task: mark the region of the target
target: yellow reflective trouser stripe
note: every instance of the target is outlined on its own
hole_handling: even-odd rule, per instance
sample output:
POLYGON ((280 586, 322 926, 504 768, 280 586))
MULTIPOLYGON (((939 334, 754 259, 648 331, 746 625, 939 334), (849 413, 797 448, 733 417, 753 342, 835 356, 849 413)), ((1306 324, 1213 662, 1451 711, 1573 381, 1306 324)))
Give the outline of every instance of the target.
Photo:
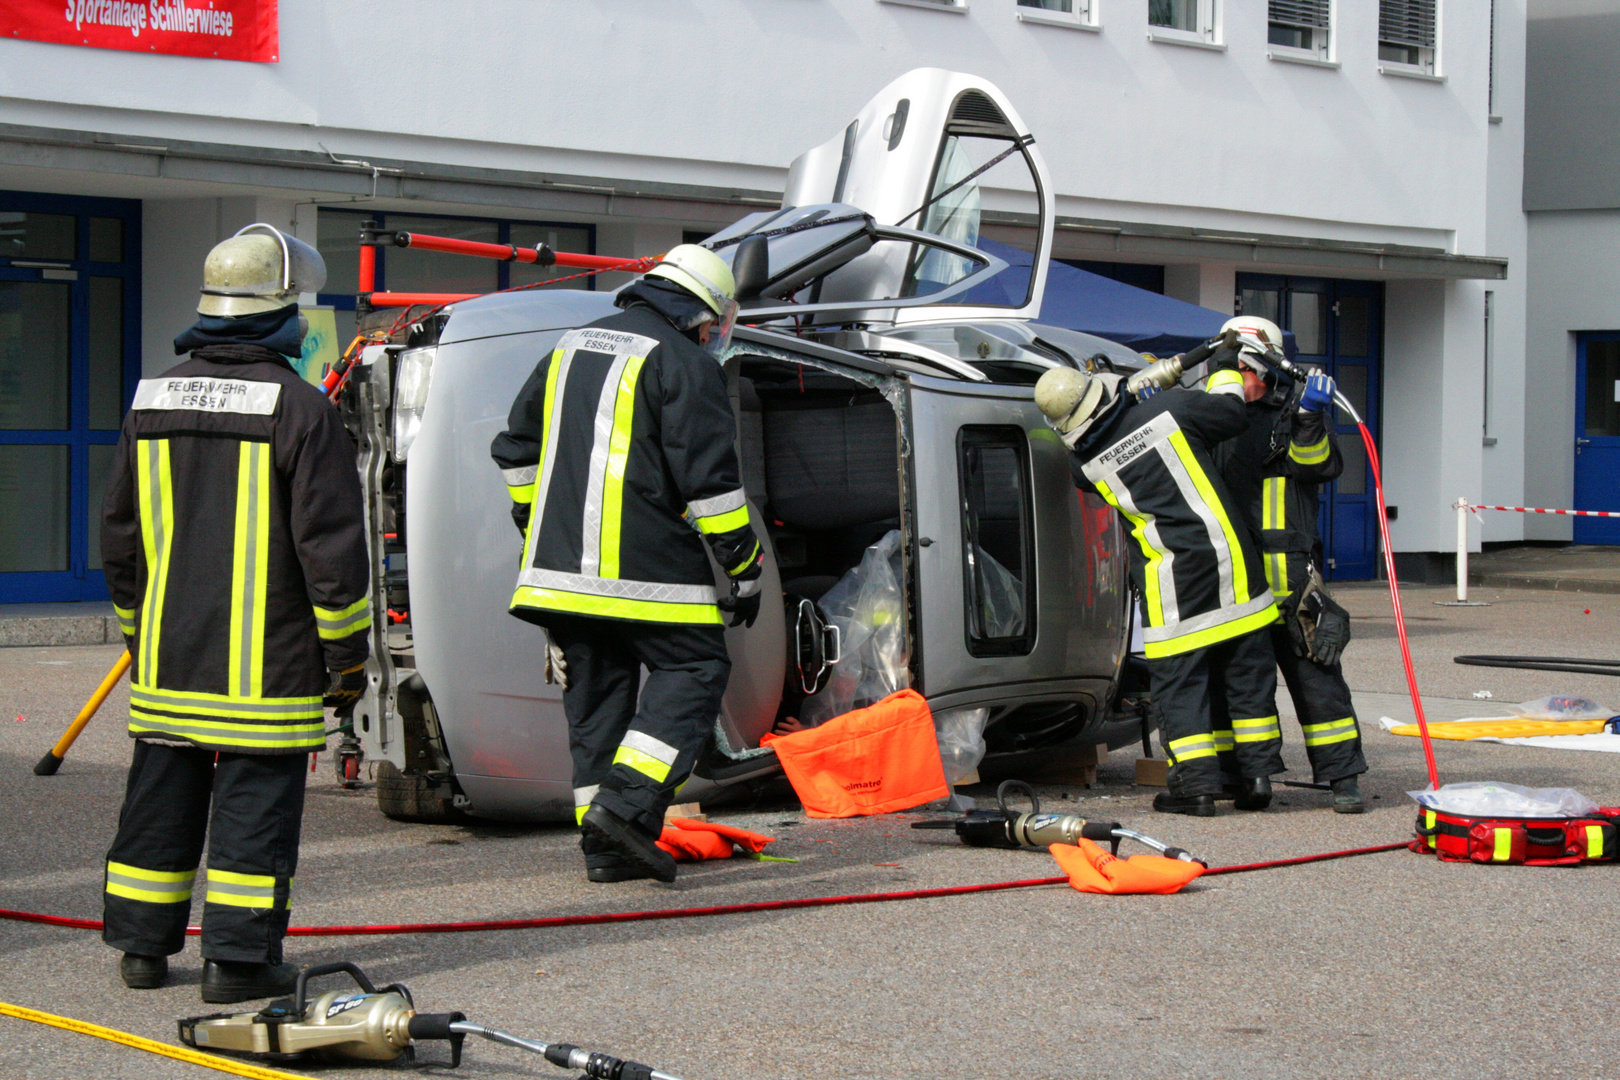
POLYGON ((1235 742, 1241 744, 1267 741, 1281 738, 1280 724, 1277 716, 1233 720, 1233 726, 1235 742))
POLYGON ((276 880, 275 876, 245 874, 216 870, 210 867, 207 872, 207 890, 204 899, 209 903, 252 908, 272 908, 276 906, 275 890, 276 880))
POLYGON ((1505 862, 1511 859, 1512 834, 1510 829, 1499 828, 1494 830, 1494 840, 1493 861, 1505 862))
POLYGON ((1170 434, 1169 441, 1191 478, 1196 489, 1219 523, 1230 559, 1232 584, 1236 603, 1241 604, 1251 599, 1244 549, 1239 543, 1238 535, 1226 510, 1204 470, 1191 449, 1184 432, 1178 429, 1170 434))
POLYGON ((152 903, 181 903, 190 901, 195 875, 195 869, 187 871, 153 871, 109 860, 106 866, 105 891, 110 894, 134 900, 152 903))
POLYGON ((1600 859, 1604 852, 1602 826, 1585 826, 1587 841, 1587 857, 1591 859, 1600 859))
POLYGON ((1359 733, 1355 717, 1351 716, 1339 720, 1311 725, 1302 725, 1306 746, 1320 746, 1356 739, 1359 733))
POLYGON ((573 789, 575 807, 574 812, 576 824, 581 822, 600 788, 600 785, 590 785, 585 787, 573 789))
POLYGON ((1317 443, 1307 446, 1294 443, 1290 444, 1289 455, 1290 459, 1300 464, 1312 465, 1324 462, 1330 457, 1330 447, 1328 437, 1324 434, 1323 438, 1317 443))
POLYGON ((259 697, 262 693, 265 606, 267 598, 270 458, 269 446, 261 442, 246 441, 239 443, 238 479, 236 496, 228 671, 229 692, 241 697, 259 697))
POLYGON ((722 620, 717 605, 698 603, 670 603, 593 595, 526 586, 521 586, 515 591, 510 608, 527 607, 601 617, 665 623, 698 624, 720 624, 722 620))
POLYGON ((1167 751, 1174 764, 1217 755, 1217 748, 1213 735, 1199 734, 1172 740, 1167 744, 1167 751))
POLYGON ((637 382, 646 357, 631 356, 626 362, 620 380, 615 403, 612 434, 609 443, 603 487, 599 576, 606 578, 620 578, 620 554, 623 490, 632 433, 637 382))
POLYGON ((1218 729, 1212 732, 1215 747, 1218 752, 1226 752, 1234 749, 1234 731, 1230 729, 1218 729))
POLYGON ((1206 392, 1220 392, 1221 387, 1231 385, 1242 386, 1243 381, 1242 376, 1238 371, 1227 369, 1211 374, 1206 383, 1206 392))
POLYGON ((754 562, 760 551, 760 542, 756 539, 747 556, 734 567, 728 569, 728 575, 733 577, 747 570, 754 562))
POLYGON ((535 481, 521 485, 508 485, 508 491, 513 501, 519 503, 533 503, 536 487, 535 481))
POLYGON ((158 673, 161 620, 174 527, 170 467, 169 440, 137 440, 137 475, 138 503, 147 573, 137 674, 146 683, 155 683, 158 673))
POLYGON ((136 630, 135 616, 137 612, 133 609, 126 609, 119 607, 115 603, 114 610, 119 622, 121 634, 133 635, 136 630))
POLYGON ((368 628, 371 620, 371 599, 368 595, 341 609, 328 609, 312 604, 316 619, 318 634, 323 640, 337 640, 368 628))
POLYGON ((616 751, 613 761, 615 765, 622 764, 651 778, 655 781, 661 783, 667 779, 671 771, 671 765, 660 761, 650 754, 634 748, 621 745, 616 751))
POLYGON ((1150 543, 1146 535, 1147 519, 1142 515, 1125 511, 1120 505, 1118 498, 1106 482, 1097 479, 1095 483, 1101 496, 1132 524, 1132 533, 1145 556, 1144 582, 1146 617, 1149 626, 1160 626, 1164 624, 1159 578, 1159 567, 1164 555, 1150 543))
POLYGON ((695 525, 700 532, 706 534, 718 534, 738 529, 749 524, 748 510, 746 506, 724 513, 695 519, 695 525))
POLYGON ((1257 613, 1199 631, 1160 642, 1147 642, 1144 646, 1145 657, 1151 659, 1180 654, 1228 640, 1266 626, 1278 618, 1278 612, 1274 603, 1257 613))

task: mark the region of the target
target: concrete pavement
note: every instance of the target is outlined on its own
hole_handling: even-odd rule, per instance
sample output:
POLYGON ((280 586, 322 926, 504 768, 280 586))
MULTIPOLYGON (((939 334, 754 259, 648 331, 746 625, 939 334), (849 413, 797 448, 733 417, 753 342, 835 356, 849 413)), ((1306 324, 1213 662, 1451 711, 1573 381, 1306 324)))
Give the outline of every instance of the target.
MULTIPOLYGON (((918 901, 615 926, 435 936, 289 939, 289 957, 307 963, 350 958, 382 980, 408 983, 424 1011, 456 1010, 516 1033, 611 1051, 695 1080, 759 1077, 1383 1077, 1470 1078, 1533 1072, 1540 1078, 1620 1076, 1620 1037, 1607 1021, 1617 866, 1561 870, 1456 866, 1401 852, 1259 873, 1205 878, 1178 897, 1098 897, 1056 887, 918 901)), ((312 780, 292 921, 307 924, 497 918, 670 907, 988 882, 1056 874, 1046 854, 963 849, 945 834, 909 831, 910 815, 832 822, 806 820, 788 796, 718 817, 781 838, 771 850, 799 863, 722 862, 685 870, 675 886, 585 884, 571 830, 488 825, 437 827, 392 823, 377 814, 371 791, 339 790, 324 755, 312 780)), ((54 779, 29 773, 115 657, 116 647, 0 649, 0 898, 0 906, 98 917, 101 862, 113 828, 128 751, 121 687, 54 779)), ((1331 815, 1325 794, 1285 789, 1270 812, 1196 820, 1153 815, 1150 790, 1130 787, 1134 750, 1115 751, 1094 789, 1042 785, 1053 807, 1126 822, 1224 865, 1407 838, 1423 770, 1419 742, 1376 731, 1376 716, 1411 717, 1374 589, 1340 592, 1360 617, 1348 662, 1367 732, 1373 812, 1359 818, 1331 815)), ((1460 717, 1490 708, 1466 695, 1489 686, 1500 701, 1571 689, 1569 677, 1454 667, 1451 652, 1604 652, 1620 619, 1620 598, 1501 591, 1488 609, 1436 608, 1423 590, 1405 590, 1431 717, 1460 717)), ((198 1000, 195 943, 176 960, 173 986, 140 994, 121 988, 113 955, 92 933, 0 921, 0 998, 173 1042, 175 1018, 216 1011, 198 1000)), ((17 1078, 209 1076, 206 1071, 76 1035, 0 1017, 0 1075, 17 1078)), ((1438 749, 1443 777, 1577 787, 1601 803, 1620 803, 1620 756, 1445 742, 1438 749)), ((469 1045, 462 1073, 473 1078, 563 1076, 538 1058, 480 1042, 469 1045)), ((401 1069, 296 1065, 295 1074, 365 1078, 402 1075, 401 1069)), ((1292 777, 1306 777, 1297 726, 1284 721, 1292 777)))

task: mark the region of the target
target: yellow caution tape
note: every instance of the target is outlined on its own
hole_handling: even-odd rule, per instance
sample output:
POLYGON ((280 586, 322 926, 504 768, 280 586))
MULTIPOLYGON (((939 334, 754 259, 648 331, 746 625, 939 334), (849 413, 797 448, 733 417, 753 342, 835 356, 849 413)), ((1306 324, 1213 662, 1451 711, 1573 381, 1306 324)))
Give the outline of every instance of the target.
POLYGON ((261 1067, 250 1063, 223 1058, 188 1048, 168 1045, 125 1032, 70 1018, 0 1002, 0 1014, 118 1043, 137 1049, 223 1072, 256 1080, 312 1080, 304 1076, 261 1067))
MULTIPOLYGON (((1518 738, 1551 735, 1585 735, 1603 732, 1607 721, 1558 721, 1525 719, 1521 720, 1484 720, 1430 723, 1429 735, 1435 739, 1468 740, 1485 737, 1498 738, 1518 738)), ((1420 736, 1420 729, 1415 723, 1390 728, 1391 733, 1397 735, 1420 736)))

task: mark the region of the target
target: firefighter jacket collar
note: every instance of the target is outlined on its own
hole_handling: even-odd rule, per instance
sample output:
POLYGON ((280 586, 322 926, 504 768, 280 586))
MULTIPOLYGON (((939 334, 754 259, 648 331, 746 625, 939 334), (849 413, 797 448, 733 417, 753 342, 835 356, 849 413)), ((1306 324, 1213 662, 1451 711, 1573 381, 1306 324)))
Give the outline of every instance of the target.
POLYGON ((300 356, 303 333, 299 325, 297 304, 292 304, 269 312, 237 317, 204 316, 174 339, 175 354, 179 355, 211 345, 257 345, 287 356, 300 356))

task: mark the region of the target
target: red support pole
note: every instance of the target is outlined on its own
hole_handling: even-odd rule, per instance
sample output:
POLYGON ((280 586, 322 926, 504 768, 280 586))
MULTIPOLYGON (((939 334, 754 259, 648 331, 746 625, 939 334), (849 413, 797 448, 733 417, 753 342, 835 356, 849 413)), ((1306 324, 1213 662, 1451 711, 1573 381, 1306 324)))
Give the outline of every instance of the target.
POLYGON ((431 305, 436 306, 473 299, 485 294, 450 294, 428 293, 376 292, 369 297, 372 307, 408 307, 422 305, 431 305))
POLYGON ((376 248, 369 244, 361 244, 359 251, 358 286, 357 292, 361 294, 372 293, 375 287, 376 248))

